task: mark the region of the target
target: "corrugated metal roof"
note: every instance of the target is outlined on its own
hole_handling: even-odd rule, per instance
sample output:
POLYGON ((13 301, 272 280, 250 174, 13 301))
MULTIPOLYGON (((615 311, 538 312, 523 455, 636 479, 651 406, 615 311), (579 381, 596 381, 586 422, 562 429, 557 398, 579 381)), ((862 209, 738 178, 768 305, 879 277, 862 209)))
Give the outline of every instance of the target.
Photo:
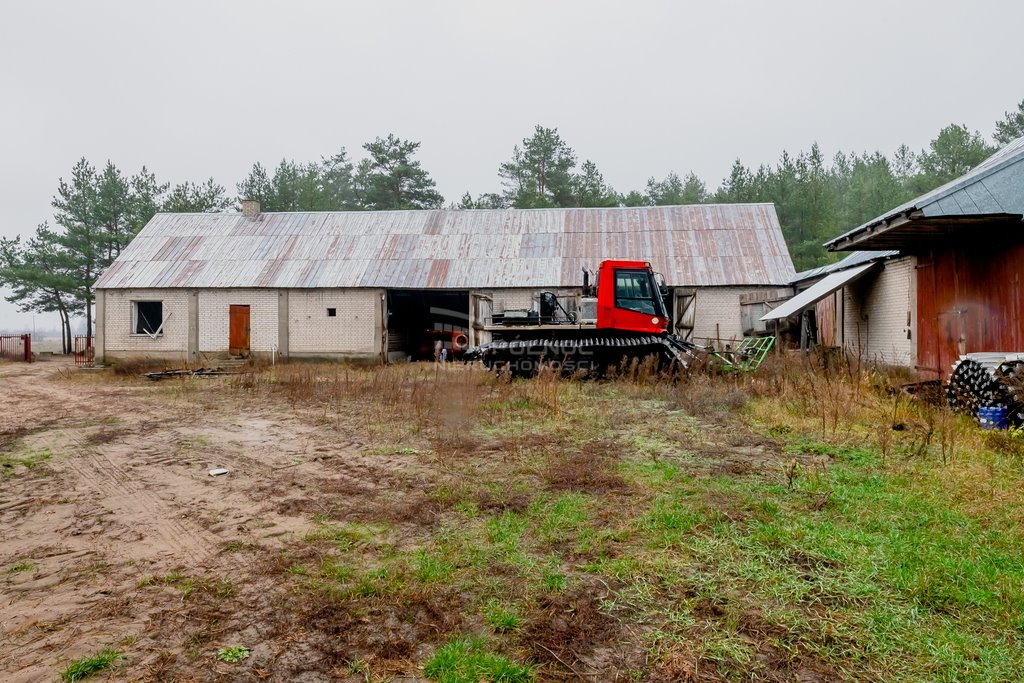
POLYGON ((799 283, 853 267, 867 262, 881 260, 899 255, 899 250, 888 250, 884 251, 861 251, 853 252, 844 258, 836 262, 798 273, 794 277, 791 283, 799 283))
POLYGON ((861 276, 876 265, 873 261, 842 271, 832 273, 806 290, 798 294, 764 315, 759 320, 764 321, 785 318, 820 300, 850 282, 861 276))
POLYGON ((1020 137, 1005 146, 976 167, 958 178, 895 208, 827 242, 826 246, 831 247, 871 227, 876 226, 908 213, 919 212, 925 217, 1013 214, 1024 215, 1024 137, 1020 137))
POLYGON ((253 219, 237 214, 157 214, 97 281, 96 288, 337 288, 341 287, 440 288, 558 287, 581 284, 581 267, 596 268, 603 259, 647 260, 674 286, 782 285, 793 280, 793 267, 773 204, 733 204, 627 208, 287 213, 262 213, 253 219))

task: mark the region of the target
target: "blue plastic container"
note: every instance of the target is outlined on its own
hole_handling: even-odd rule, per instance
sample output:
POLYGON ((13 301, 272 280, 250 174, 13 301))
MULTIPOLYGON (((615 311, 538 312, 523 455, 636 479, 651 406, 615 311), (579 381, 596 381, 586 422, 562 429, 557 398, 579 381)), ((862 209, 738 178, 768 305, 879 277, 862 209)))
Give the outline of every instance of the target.
POLYGON ((988 430, 997 429, 1006 429, 1008 424, 1007 415, 1007 409, 1002 406, 993 407, 979 408, 977 416, 981 427, 988 430))

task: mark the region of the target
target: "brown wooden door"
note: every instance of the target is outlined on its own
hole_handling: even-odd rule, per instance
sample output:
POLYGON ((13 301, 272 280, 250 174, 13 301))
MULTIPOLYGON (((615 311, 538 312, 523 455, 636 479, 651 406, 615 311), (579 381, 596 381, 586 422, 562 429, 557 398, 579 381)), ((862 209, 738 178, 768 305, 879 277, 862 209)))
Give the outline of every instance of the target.
POLYGON ((696 290, 675 288, 674 293, 673 317, 675 334, 687 341, 692 341, 695 325, 696 308, 695 304, 696 290))
POLYGON ((229 351, 231 355, 248 356, 250 351, 250 305, 230 305, 229 322, 229 351))

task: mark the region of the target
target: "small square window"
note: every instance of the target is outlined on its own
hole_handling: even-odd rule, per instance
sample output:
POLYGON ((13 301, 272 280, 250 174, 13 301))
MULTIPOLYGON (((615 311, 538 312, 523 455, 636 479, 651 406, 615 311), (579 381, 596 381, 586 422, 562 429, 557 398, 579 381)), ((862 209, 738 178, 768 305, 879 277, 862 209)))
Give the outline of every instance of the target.
POLYGON ((163 320, 162 301, 132 301, 132 330, 134 334, 143 334, 154 335, 161 331, 163 324, 163 320))
POLYGON ((330 317, 336 317, 337 315, 337 309, 335 308, 327 308, 327 316, 330 317))

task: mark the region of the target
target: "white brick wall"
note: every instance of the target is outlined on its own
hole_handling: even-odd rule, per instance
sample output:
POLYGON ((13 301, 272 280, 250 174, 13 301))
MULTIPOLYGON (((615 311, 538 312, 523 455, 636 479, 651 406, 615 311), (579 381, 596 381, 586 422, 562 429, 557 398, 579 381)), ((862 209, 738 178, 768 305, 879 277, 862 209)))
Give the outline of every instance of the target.
POLYGON ((535 307, 535 303, 536 291, 531 289, 503 289, 490 292, 493 300, 493 313, 500 313, 510 309, 530 309, 535 307))
POLYGON ((350 289, 346 290, 290 290, 288 304, 289 353, 375 353, 381 336, 377 326, 382 291, 350 289), (337 317, 328 317, 327 308, 336 308, 337 317))
POLYGON ((98 322, 103 325, 103 352, 129 352, 144 355, 148 352, 160 353, 177 352, 186 353, 188 341, 188 292, 184 290, 135 289, 131 290, 105 290, 104 319, 98 322), (160 336, 153 338, 146 334, 136 335, 132 326, 132 301, 163 301, 164 327, 160 336))
POLYGON ((745 292, 755 291, 759 288, 702 287, 696 289, 694 328, 694 342, 701 344, 713 344, 717 347, 726 344, 734 345, 743 339, 741 315, 740 295, 745 292))
POLYGON ((250 305, 250 351, 255 352, 270 352, 278 343, 278 290, 243 289, 227 290, 199 290, 198 300, 199 318, 199 352, 204 353, 220 353, 229 351, 229 306, 234 305, 250 305))
POLYGON ((538 298, 541 291, 551 291, 556 294, 567 309, 572 310, 571 306, 576 306, 575 299, 581 292, 581 288, 552 288, 547 290, 533 289, 498 289, 487 292, 493 299, 493 313, 500 313, 510 309, 529 309, 539 307, 538 298))
POLYGON ((884 262, 881 267, 844 287, 843 311, 836 314, 843 316, 843 345, 852 354, 866 361, 913 368, 915 362, 916 304, 914 281, 916 274, 916 257, 908 256, 884 262))

